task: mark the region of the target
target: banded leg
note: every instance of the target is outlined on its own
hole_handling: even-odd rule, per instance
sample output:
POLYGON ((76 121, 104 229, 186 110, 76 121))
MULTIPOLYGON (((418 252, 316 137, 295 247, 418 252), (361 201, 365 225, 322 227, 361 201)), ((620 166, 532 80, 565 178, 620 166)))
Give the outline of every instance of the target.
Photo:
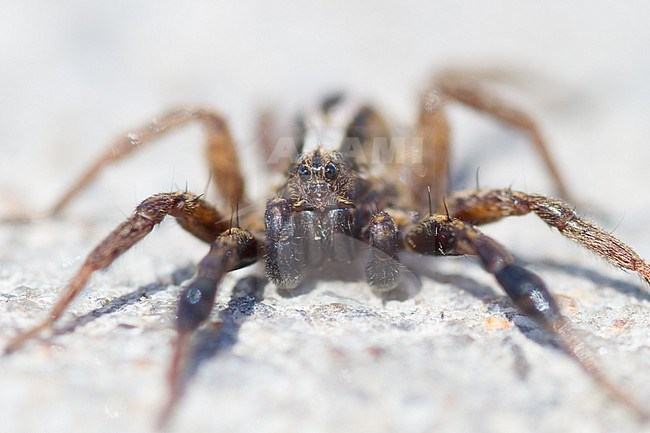
POLYGON ((180 294, 177 318, 176 322, 177 338, 174 344, 172 360, 168 374, 168 382, 170 390, 168 402, 161 414, 159 422, 161 427, 165 424, 181 394, 182 388, 182 373, 191 334, 203 323, 207 320, 213 308, 216 295, 220 284, 226 273, 249 265, 257 261, 258 255, 258 243, 254 236, 246 230, 238 228, 232 228, 222 233, 212 245, 209 252, 199 263, 196 274, 180 294))
POLYGON ((525 215, 532 212, 550 226, 556 229, 563 235, 597 254, 616 267, 638 273, 650 285, 650 264, 636 253, 632 248, 601 228, 577 214, 573 208, 563 201, 536 194, 527 194, 520 191, 502 190, 472 190, 462 191, 451 195, 447 201, 451 214, 456 217, 466 222, 477 225, 493 222, 508 216, 514 216, 525 215))
POLYGON ((442 198, 449 193, 449 162, 450 156, 449 127, 445 112, 445 106, 450 101, 455 101, 484 113, 506 124, 527 134, 551 176, 559 196, 566 200, 572 201, 566 184, 551 155, 545 140, 536 122, 526 113, 511 103, 499 98, 485 87, 480 78, 464 72, 447 72, 436 77, 421 106, 418 131, 423 140, 423 164, 413 175, 415 200, 422 206, 427 202, 426 187, 432 187, 432 198, 437 211, 442 211, 442 198))
POLYGON ((173 110, 153 120, 142 127, 129 132, 118 138, 109 145, 107 149, 77 180, 58 200, 49 212, 49 217, 59 214, 71 201, 76 196, 94 180, 103 168, 115 161, 122 159, 134 151, 174 130, 179 128, 195 120, 203 125, 207 135, 206 156, 214 184, 224 200, 228 203, 232 204, 244 202, 244 182, 240 170, 237 152, 226 123, 219 114, 200 108, 191 108, 173 110))
POLYGON ((520 312, 531 318, 541 327, 552 334, 562 346, 592 378, 602 385, 611 395, 646 421, 650 415, 615 386, 600 370, 591 352, 578 337, 569 322, 561 313, 555 300, 541 279, 536 275, 522 267, 515 264, 513 258, 501 245, 472 226, 458 219, 436 214, 423 220, 405 235, 405 248, 422 254, 437 255, 470 255, 477 256, 483 268, 493 275, 520 312))
POLYGON ((62 296, 52 309, 47 318, 38 325, 17 335, 8 345, 5 349, 5 353, 13 352, 29 339, 45 329, 50 328, 82 290, 94 272, 106 268, 129 249, 141 240, 153 230, 154 226, 160 223, 168 215, 175 217, 183 228, 205 242, 213 242, 221 232, 228 229, 218 212, 206 202, 194 195, 186 193, 165 193, 152 196, 143 201, 129 218, 115 228, 87 257, 84 263, 66 287, 62 296))

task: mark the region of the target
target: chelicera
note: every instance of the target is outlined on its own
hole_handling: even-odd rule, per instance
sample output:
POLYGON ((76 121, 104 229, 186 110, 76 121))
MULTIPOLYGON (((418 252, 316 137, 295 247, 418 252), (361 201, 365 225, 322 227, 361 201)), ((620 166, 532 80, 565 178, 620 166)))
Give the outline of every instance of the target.
POLYGON ((278 158, 277 149, 266 145, 263 150, 271 168, 284 173, 284 180, 264 204, 257 206, 246 196, 236 148, 223 118, 213 111, 200 108, 175 110, 117 139, 54 206, 50 214, 58 214, 106 166, 175 129, 194 121, 203 125, 207 135, 206 156, 214 184, 224 204, 239 208, 236 227, 226 212, 211 205, 204 197, 187 192, 160 193, 145 199, 125 221, 113 230, 89 255, 64 290, 63 295, 43 322, 17 335, 5 349, 9 354, 31 338, 54 324, 96 271, 106 268, 168 216, 175 218, 183 229, 211 246, 206 256, 200 261, 195 275, 180 292, 176 327, 178 334, 169 376, 172 400, 177 393, 185 355, 192 334, 209 318, 217 291, 226 273, 264 260, 267 278, 280 290, 293 290, 301 285, 310 271, 328 264, 348 267, 355 257, 365 256, 365 279, 372 290, 385 293, 399 286, 404 269, 399 254, 411 253, 430 256, 474 255, 486 272, 491 273, 517 308, 550 334, 595 379, 617 399, 643 417, 647 414, 604 376, 540 278, 517 263, 501 244, 481 232, 478 226, 508 217, 533 213, 551 227, 619 268, 636 272, 650 284, 650 264, 614 236, 577 214, 567 201, 508 189, 451 191, 449 183, 449 126, 444 108, 453 100, 485 113, 514 128, 527 133, 548 169, 559 195, 565 199, 569 194, 535 122, 524 112, 493 95, 483 84, 458 73, 439 74, 422 99, 416 133, 387 161, 374 159, 378 145, 383 150, 391 133, 386 121, 371 106, 354 103, 340 96, 328 98, 315 110, 298 119, 293 147, 285 147, 284 158, 278 158))

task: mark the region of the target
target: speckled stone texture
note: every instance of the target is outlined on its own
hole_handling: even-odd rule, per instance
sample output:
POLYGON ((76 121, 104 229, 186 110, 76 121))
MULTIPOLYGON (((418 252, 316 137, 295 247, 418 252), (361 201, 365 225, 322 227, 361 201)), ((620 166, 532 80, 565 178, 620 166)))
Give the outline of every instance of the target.
MULTIPOLYGON (((0 16, 0 95, 0 213, 46 207, 114 136, 181 102, 216 107, 227 116, 245 159, 251 188, 262 205, 269 182, 253 159, 255 110, 274 103, 280 120, 289 119, 297 109, 333 87, 350 89, 375 101, 394 123, 405 128, 414 118, 419 86, 435 66, 462 63, 513 66, 518 97, 537 115, 576 197, 578 209, 633 246, 643 257, 650 257, 648 105, 647 2, 629 2, 614 11, 596 1, 557 6, 509 0, 482 12, 478 3, 419 2, 411 7, 369 2, 299 5, 279 11, 266 5, 160 3, 153 1, 99 5, 70 0, 62 4, 9 2, 0 16)), ((491 278, 470 258, 429 259, 403 258, 415 270, 403 292, 377 298, 362 281, 328 272, 328 279, 290 294, 255 286, 253 276, 264 275, 261 265, 231 273, 225 280, 210 322, 196 335, 184 394, 168 427, 170 432, 287 433, 335 432, 378 433, 640 432, 650 430, 610 397, 510 304, 491 278)), ((39 337, 11 356, 0 358, 0 433, 79 432, 150 432, 167 397, 165 377, 170 360, 176 296, 207 248, 168 220, 105 272, 99 272, 57 325, 55 335, 39 337)), ((208 174, 200 159, 200 130, 191 127, 107 171, 62 217, 29 225, 0 225, 0 348, 17 332, 43 319, 87 253, 146 196, 175 188, 203 192, 208 174)), ((642 405, 650 408, 650 289, 638 277, 613 269, 530 216, 486 226, 484 230, 510 248, 519 261, 542 276, 609 378, 642 405)), ((480 185, 551 193, 548 179, 525 139, 459 107, 453 107, 455 186, 472 187, 480 165, 480 185)))

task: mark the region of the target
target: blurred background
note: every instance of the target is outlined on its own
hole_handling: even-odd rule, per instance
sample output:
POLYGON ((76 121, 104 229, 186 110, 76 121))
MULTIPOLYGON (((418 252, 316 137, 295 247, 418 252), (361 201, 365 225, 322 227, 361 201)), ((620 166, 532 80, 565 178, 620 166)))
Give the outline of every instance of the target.
MULTIPOLYGON (((331 90, 344 90, 376 104, 396 127, 407 129, 414 123, 421 91, 436 72, 451 66, 495 70, 507 77, 507 95, 536 116, 574 195, 579 198, 578 208, 631 244, 643 257, 650 257, 649 213, 650 113, 650 3, 640 0, 621 2, 578 0, 570 2, 506 1, 309 1, 281 2, 116 0, 109 2, 4 0, 0 7, 0 214, 21 209, 45 210, 76 176, 119 135, 178 105, 201 105, 221 111, 232 127, 252 190, 261 194, 269 186, 256 159, 256 117, 260 110, 273 110, 282 128, 301 109, 331 90)), ((66 212, 62 223, 52 222, 39 227, 2 230, 3 289, 12 290, 21 284, 60 287, 86 251, 148 195, 177 188, 203 192, 209 175, 202 159, 201 130, 192 125, 109 169, 66 212)), ((66 390, 51 409, 28 392, 39 384, 24 384, 57 376, 62 361, 50 363, 48 356, 22 358, 13 365, 0 406, 10 409, 4 418, 13 431, 39 431, 71 431, 93 425, 96 431, 146 431, 162 394, 167 341, 148 336, 153 353, 160 354, 148 383, 159 387, 134 391, 132 400, 112 401, 118 391, 106 387, 97 399, 74 400, 75 392, 66 390), (24 418, 35 409, 54 416, 51 424, 24 418), (73 420, 88 413, 85 427, 73 420), (26 366, 39 373, 31 378, 26 366)), ((479 166, 481 187, 504 187, 553 194, 551 183, 526 138, 464 108, 450 107, 453 126, 455 187, 473 187, 479 166)), ((623 279, 628 285, 640 286, 638 278, 612 270, 532 219, 517 219, 485 228, 526 260, 563 260, 623 279)), ((123 272, 131 285, 145 284, 203 256, 206 249, 179 230, 162 228, 165 234, 147 240, 96 284, 114 287, 111 275, 123 272)), ((529 426, 516 405, 484 418, 467 418, 467 412, 448 412, 452 425, 469 425, 473 431, 526 431, 529 426)), ((115 347, 81 365, 68 360, 75 372, 109 384, 115 375, 107 354, 115 347), (107 372, 94 378, 100 364, 107 372)), ((572 412, 558 408, 552 423, 538 423, 539 431, 585 431, 571 423, 572 412)), ((409 420, 408 430, 384 424, 384 431, 426 431, 432 425, 425 410, 409 420)), ((295 415, 287 410, 259 431, 281 431, 295 415)), ((33 324, 33 318, 15 312, 5 329, 33 324)), ((381 418, 361 415, 350 428, 357 432, 381 418)), ((635 425, 589 418, 591 428, 616 425, 633 430, 635 425)), ((494 388, 483 396, 469 387, 462 396, 491 401, 494 388)), ((212 427, 185 413, 186 427, 212 427)), ((157 314, 173 315, 174 294, 157 314)), ((550 275, 552 284, 561 287, 567 275, 550 275)), ((580 277, 565 288, 591 284, 591 280, 580 277)), ((327 431, 319 428, 307 422, 302 431, 327 431)), ((97 392, 97 386, 87 385, 87 396, 97 392)), ((141 382, 130 377, 119 386, 141 382)), ((621 306, 630 300, 619 294, 621 306)), ((490 358, 486 351, 475 358, 490 358)), ((116 297, 109 287, 107 299, 116 297)))
MULTIPOLYGON (((368 1, 297 2, 281 5, 262 2, 109 2, 100 4, 69 0, 58 2, 3 2, 0 12, 1 95, 0 142, 4 154, 0 182, 5 200, 23 202, 34 209, 49 203, 116 135, 140 124, 174 106, 196 104, 219 109, 227 118, 242 149, 247 149, 242 159, 254 161, 255 118, 260 109, 273 109, 281 123, 325 93, 340 88, 377 104, 397 127, 409 127, 414 121, 420 92, 435 71, 449 67, 490 68, 505 71, 523 98, 521 104, 537 115, 562 170, 585 203, 601 207, 614 205, 632 219, 643 209, 637 193, 624 193, 648 182, 649 147, 641 145, 648 135, 650 57, 647 53, 649 6, 642 1, 620 4, 586 1, 552 4, 513 0, 487 5, 470 1, 425 1, 405 3, 368 1)), ((506 132, 492 122, 461 108, 453 107, 455 164, 472 174, 462 181, 473 185, 473 174, 480 164, 481 182, 486 187, 512 185, 516 188, 553 193, 534 153, 519 134, 506 132)), ((201 162, 200 131, 187 128, 172 145, 164 143, 124 164, 123 171, 110 170, 92 195, 103 194, 126 212, 148 194, 173 184, 203 190, 207 174, 201 162)))

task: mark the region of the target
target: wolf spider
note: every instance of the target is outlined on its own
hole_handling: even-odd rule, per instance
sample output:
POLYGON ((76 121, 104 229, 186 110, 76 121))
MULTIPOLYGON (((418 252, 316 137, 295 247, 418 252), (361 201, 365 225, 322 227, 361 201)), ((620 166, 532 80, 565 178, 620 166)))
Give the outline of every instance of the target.
POLYGON ((615 237, 578 215, 565 201, 509 189, 449 191, 449 128, 445 110, 448 102, 455 101, 485 113, 514 128, 525 132, 542 158, 560 196, 567 198, 567 190, 534 121, 524 112, 491 94, 482 83, 457 73, 439 74, 421 101, 417 133, 422 145, 419 164, 397 163, 381 164, 367 158, 391 132, 382 117, 371 106, 357 105, 340 97, 327 98, 316 111, 298 120, 294 147, 285 168, 270 145, 263 148, 272 168, 283 169, 287 178, 266 204, 263 213, 246 197, 235 146, 223 117, 213 111, 197 108, 175 110, 116 140, 55 205, 49 214, 56 215, 106 166, 175 129, 194 121, 202 124, 207 134, 206 155, 214 185, 223 200, 244 213, 241 225, 232 226, 232 219, 199 196, 188 192, 159 193, 144 200, 126 220, 118 226, 90 253, 44 321, 14 337, 5 350, 8 354, 55 323, 97 270, 104 269, 153 230, 168 215, 176 219, 182 228, 211 246, 193 277, 180 293, 176 327, 178 335, 168 378, 171 392, 167 413, 178 393, 190 335, 207 320, 224 274, 264 259, 268 279, 280 289, 290 290, 300 286, 309 270, 327 263, 347 266, 358 253, 366 256, 365 279, 376 293, 395 289, 404 270, 397 253, 403 251, 436 256, 474 255, 485 270, 492 274, 517 308, 545 330, 598 382, 617 399, 646 419, 648 414, 605 378, 540 278, 518 264, 501 244, 481 232, 477 227, 507 217, 533 213, 551 227, 620 268, 636 272, 650 284, 650 264, 615 237))

